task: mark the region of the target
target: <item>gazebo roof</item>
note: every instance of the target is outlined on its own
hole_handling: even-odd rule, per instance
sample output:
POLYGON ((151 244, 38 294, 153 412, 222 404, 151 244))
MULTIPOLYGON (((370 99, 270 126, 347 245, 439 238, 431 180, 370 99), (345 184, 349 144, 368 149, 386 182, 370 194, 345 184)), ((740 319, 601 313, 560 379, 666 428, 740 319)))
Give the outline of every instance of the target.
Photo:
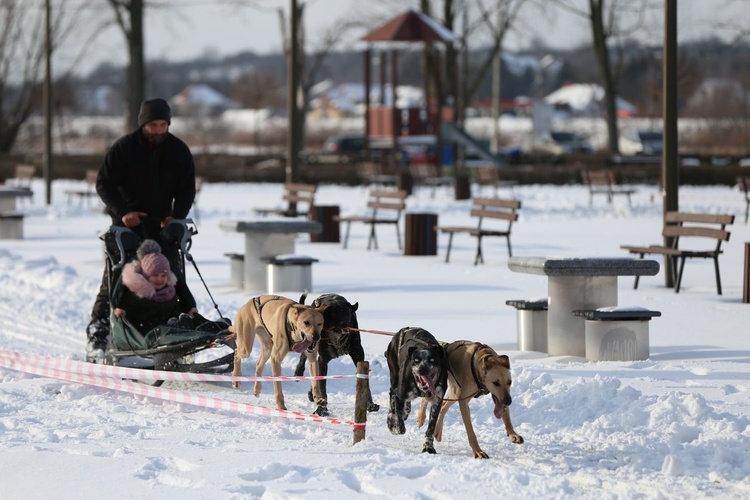
POLYGON ((411 9, 397 16, 363 36, 360 40, 373 42, 384 41, 421 42, 440 42, 449 43, 458 40, 458 36, 430 17, 411 9))

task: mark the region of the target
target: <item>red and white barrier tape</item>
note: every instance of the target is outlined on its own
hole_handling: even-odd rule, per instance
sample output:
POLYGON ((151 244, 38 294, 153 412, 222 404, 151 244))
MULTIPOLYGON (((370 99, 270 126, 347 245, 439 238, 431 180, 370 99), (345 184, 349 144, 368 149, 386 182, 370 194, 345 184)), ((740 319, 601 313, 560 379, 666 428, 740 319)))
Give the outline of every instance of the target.
POLYGON ((338 425, 350 425, 354 429, 365 429, 366 424, 336 419, 331 417, 323 417, 282 410, 276 410, 234 401, 228 401, 202 395, 193 394, 186 391, 179 391, 146 385, 128 381, 66 372, 42 366, 33 366, 8 359, 9 358, 0 356, 0 365, 9 368, 27 373, 105 388, 180 403, 209 408, 220 409, 268 417, 279 417, 301 421, 308 421, 338 425))
POLYGON ((354 378, 368 378, 367 374, 315 376, 281 376, 257 377, 199 373, 175 372, 122 367, 103 365, 23 353, 0 350, 0 359, 4 358, 24 364, 31 364, 37 366, 43 366, 66 372, 105 377, 116 377, 140 380, 152 380, 222 382, 291 381, 354 378))

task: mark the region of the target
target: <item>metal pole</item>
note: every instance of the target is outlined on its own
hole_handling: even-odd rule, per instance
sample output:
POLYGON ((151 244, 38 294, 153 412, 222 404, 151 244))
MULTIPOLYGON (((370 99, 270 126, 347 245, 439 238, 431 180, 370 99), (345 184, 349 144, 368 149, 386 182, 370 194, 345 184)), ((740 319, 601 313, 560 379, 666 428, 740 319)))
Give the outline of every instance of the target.
POLYGON ((51 63, 52 53, 51 30, 51 11, 50 0, 45 0, 45 80, 43 90, 44 114, 44 136, 45 134, 43 161, 43 171, 45 182, 46 205, 51 205, 51 187, 53 171, 53 150, 52 133, 53 127, 52 123, 53 119, 52 74, 51 63))
MULTIPOLYGON (((665 27, 663 72, 664 76, 663 89, 663 111, 664 121, 662 165, 662 193, 664 218, 668 211, 678 211, 678 197, 679 175, 678 151, 677 106, 677 0, 665 0, 665 27)), ((668 260, 672 258, 665 255, 664 267, 665 271, 665 286, 674 287, 674 271, 668 260)), ((671 246, 673 238, 665 238, 664 242, 665 246, 671 246)))
POLYGON ((298 42, 299 20, 298 15, 297 0, 290 0, 290 26, 289 55, 287 63, 288 69, 288 132, 286 176, 286 182, 296 182, 298 178, 298 156, 300 148, 300 137, 298 125, 299 118, 298 101, 298 94, 300 77, 298 63, 298 56, 299 49, 298 42))

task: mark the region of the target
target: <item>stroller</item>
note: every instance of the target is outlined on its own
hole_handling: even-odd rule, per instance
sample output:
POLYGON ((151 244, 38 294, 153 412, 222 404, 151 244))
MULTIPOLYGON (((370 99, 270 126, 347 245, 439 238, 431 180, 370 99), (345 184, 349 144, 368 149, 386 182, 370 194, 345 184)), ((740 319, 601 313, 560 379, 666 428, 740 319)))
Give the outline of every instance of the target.
MULTIPOLYGON (((133 259, 141 242, 136 233, 126 227, 112 226, 99 237, 104 241, 110 304, 110 337, 104 360, 105 364, 161 370, 198 373, 224 373, 232 371, 236 346, 233 333, 228 329, 232 321, 223 317, 216 321, 207 321, 193 328, 178 324, 159 325, 145 332, 140 331, 125 317, 117 317, 114 313, 122 285, 122 270, 125 264, 133 259), (196 363, 196 354, 215 348, 219 354, 212 356, 199 355, 201 361, 196 363)), ((191 219, 170 221, 161 232, 163 245, 177 249, 177 262, 172 262, 173 270, 180 281, 185 279, 185 260, 192 262, 200 277, 199 271, 189 252, 193 236, 198 233, 191 219)), ((155 385, 160 385, 163 381, 156 381, 155 385)), ((215 301, 213 306, 219 311, 215 301)))

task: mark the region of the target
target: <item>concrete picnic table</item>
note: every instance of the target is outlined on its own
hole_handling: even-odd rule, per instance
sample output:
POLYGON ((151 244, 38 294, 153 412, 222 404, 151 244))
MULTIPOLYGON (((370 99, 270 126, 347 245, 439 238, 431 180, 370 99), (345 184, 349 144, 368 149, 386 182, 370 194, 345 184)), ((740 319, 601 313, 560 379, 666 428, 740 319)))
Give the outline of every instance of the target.
POLYGON ((573 315, 571 311, 614 306, 618 305, 617 276, 652 276, 658 274, 660 266, 657 261, 648 259, 593 257, 574 258, 560 257, 511 257, 508 262, 509 269, 514 272, 548 276, 548 300, 547 337, 548 353, 553 356, 568 355, 585 357, 585 319, 573 315))
POLYGON ((5 186, 0 186, 0 213, 14 212, 17 208, 16 200, 19 198, 30 197, 34 194, 29 188, 5 186))
POLYGON ((244 274, 244 290, 256 292, 266 290, 267 280, 266 267, 268 258, 280 255, 293 255, 295 250, 295 237, 301 233, 319 234, 322 230, 322 224, 316 221, 306 220, 281 219, 277 220, 256 220, 244 221, 232 220, 222 221, 218 224, 222 230, 233 232, 245 233, 244 274))

